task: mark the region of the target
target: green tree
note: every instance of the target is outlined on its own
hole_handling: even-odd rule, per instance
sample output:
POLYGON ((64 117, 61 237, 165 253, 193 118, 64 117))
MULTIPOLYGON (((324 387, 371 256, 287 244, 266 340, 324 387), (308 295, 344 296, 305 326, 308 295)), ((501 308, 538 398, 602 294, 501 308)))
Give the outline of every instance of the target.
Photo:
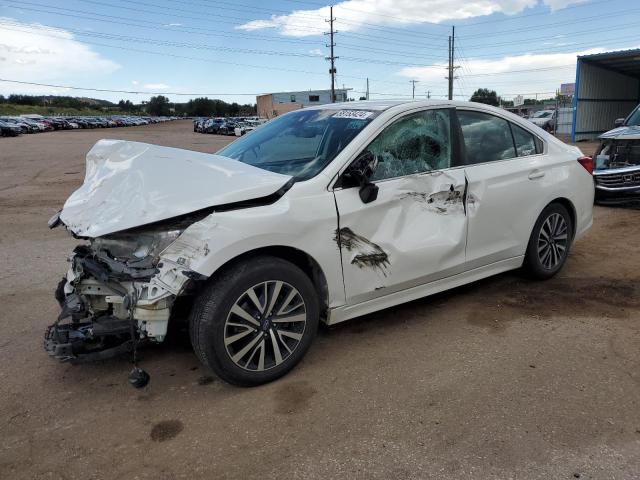
POLYGON ((494 106, 499 106, 500 102, 498 97, 496 91, 484 88, 480 88, 475 91, 471 97, 469 101, 475 102, 482 103, 494 106))
POLYGON ((124 112, 131 112, 135 110, 136 110, 136 106, 129 100, 120 100, 118 104, 119 109, 124 112))
POLYGON ((149 101, 146 106, 147 113, 153 116, 166 116, 170 114, 170 103, 168 98, 159 94, 158 96, 151 97, 149 101))

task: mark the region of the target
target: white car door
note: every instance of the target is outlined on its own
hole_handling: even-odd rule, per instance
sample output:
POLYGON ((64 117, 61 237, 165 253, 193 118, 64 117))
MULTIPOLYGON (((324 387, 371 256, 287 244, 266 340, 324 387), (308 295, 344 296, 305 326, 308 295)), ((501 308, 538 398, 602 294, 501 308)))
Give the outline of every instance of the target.
POLYGON ((377 167, 369 180, 378 188, 377 198, 369 203, 362 202, 357 186, 348 187, 348 172, 336 184, 344 186, 334 189, 339 225, 335 239, 341 254, 347 304, 352 305, 461 272, 465 263, 466 218, 464 205, 465 187, 464 169, 453 167, 460 152, 452 126, 453 109, 431 109, 405 115, 389 124, 361 153, 377 160, 377 167))
POLYGON ((551 162, 544 154, 544 144, 536 135, 505 119, 485 112, 459 109, 457 113, 464 141, 463 158, 468 185, 466 207, 468 214, 468 230, 466 256, 468 270, 517 256, 524 255, 532 228, 543 206, 544 192, 546 181, 545 176, 551 168, 551 162))

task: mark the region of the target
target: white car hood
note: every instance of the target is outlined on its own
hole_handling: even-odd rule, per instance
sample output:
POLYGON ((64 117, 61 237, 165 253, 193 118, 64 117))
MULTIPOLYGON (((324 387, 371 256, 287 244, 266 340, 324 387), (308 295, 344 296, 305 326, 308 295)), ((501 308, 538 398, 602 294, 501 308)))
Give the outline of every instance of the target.
POLYGON ((60 214, 61 221, 77 236, 96 237, 189 213, 205 208, 260 198, 275 193, 289 181, 292 177, 271 172, 221 156, 136 142, 116 140, 100 140, 86 155, 86 172, 83 185, 68 198, 60 214))

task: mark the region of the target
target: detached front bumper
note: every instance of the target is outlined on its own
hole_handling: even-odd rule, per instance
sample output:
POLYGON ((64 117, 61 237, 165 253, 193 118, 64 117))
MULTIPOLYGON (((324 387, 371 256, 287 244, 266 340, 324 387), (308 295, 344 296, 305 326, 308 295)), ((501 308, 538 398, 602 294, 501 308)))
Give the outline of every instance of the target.
POLYGON ((101 322, 81 322, 50 325, 45 332, 44 347, 49 355, 63 362, 80 363, 102 360, 130 352, 133 348, 133 341, 130 331, 130 323, 126 321, 108 319, 101 322))

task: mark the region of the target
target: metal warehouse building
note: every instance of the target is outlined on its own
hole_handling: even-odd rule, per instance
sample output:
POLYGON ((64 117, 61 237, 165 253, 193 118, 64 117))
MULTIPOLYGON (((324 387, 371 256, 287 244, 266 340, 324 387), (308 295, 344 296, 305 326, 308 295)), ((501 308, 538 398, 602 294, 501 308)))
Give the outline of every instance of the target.
POLYGON ((627 116, 640 101, 640 49, 579 56, 577 62, 576 81, 573 108, 572 141, 594 139, 599 135, 613 128, 615 120, 627 116))

